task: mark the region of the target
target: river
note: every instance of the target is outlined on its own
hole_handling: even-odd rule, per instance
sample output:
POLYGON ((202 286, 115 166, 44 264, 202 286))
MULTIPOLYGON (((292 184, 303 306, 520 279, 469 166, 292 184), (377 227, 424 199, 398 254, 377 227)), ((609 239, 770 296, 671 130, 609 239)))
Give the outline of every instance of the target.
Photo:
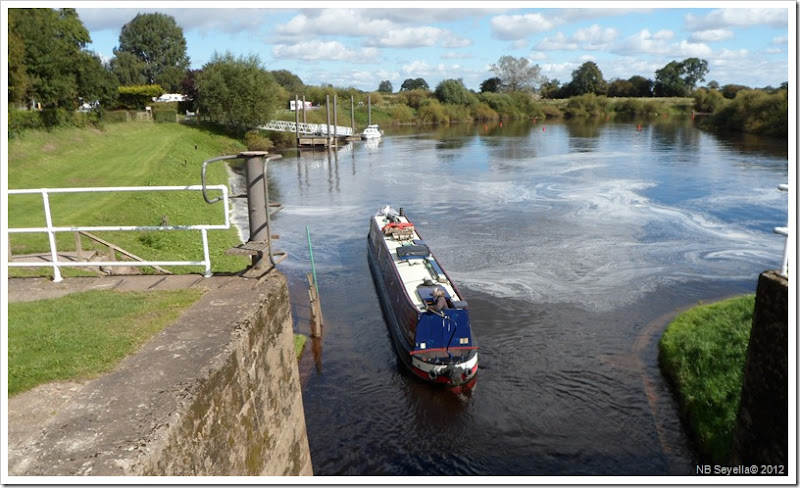
POLYGON ((739 137, 727 139, 697 130, 689 121, 661 120, 655 123, 504 123, 459 125, 442 129, 388 128, 381 141, 355 142, 334 153, 286 151, 281 160, 270 163, 271 199, 285 205, 273 218, 273 232, 281 236, 274 246, 290 255, 278 268, 289 277, 296 331, 309 334, 306 274, 312 270, 305 228, 309 228, 325 323, 323 339, 307 346, 300 364, 308 435, 315 475, 469 475, 479 476, 648 475, 692 475, 695 471, 693 451, 682 429, 673 399, 657 367, 657 342, 670 318, 680 309, 733 295, 754 292, 760 271, 778 269, 785 240, 771 229, 787 224, 787 195, 776 188, 788 179, 786 141, 739 137), (459 394, 426 385, 399 368, 367 263, 366 239, 368 218, 384 204, 404 209, 468 300, 481 356, 476 388, 459 394))

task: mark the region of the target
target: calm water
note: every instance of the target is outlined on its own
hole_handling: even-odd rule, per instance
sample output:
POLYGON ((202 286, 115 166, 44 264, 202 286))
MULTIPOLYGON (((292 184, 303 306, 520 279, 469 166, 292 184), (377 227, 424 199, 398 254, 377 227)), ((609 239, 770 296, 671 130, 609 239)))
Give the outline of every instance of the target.
POLYGON ((771 231, 787 222, 787 196, 775 188, 787 180, 787 143, 779 141, 721 139, 683 124, 662 123, 646 126, 607 123, 598 125, 479 124, 425 132, 389 128, 381 142, 355 143, 334 154, 289 152, 270 166, 271 197, 286 207, 274 217, 273 231, 281 236, 277 246, 291 256, 278 267, 289 277, 297 332, 309 333, 305 276, 311 269, 305 228, 310 229, 325 321, 323 340, 308 347, 300 364, 309 441, 315 475, 665 475, 694 473, 693 456, 658 368, 656 343, 672 312, 698 302, 754 291, 760 271, 779 268, 784 239, 771 231), (456 394, 426 385, 399 369, 367 263, 366 240, 369 216, 385 203, 404 208, 467 297, 481 354, 477 386, 469 393, 456 394))

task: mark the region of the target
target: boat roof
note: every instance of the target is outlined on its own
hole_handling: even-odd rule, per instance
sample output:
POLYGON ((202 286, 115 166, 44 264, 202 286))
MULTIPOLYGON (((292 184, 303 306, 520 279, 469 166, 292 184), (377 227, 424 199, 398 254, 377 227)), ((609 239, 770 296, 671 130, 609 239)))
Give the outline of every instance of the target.
MULTIPOLYGON (((433 289, 438 288, 443 289, 447 297, 454 302, 459 302, 463 300, 445 274, 441 266, 431 252, 426 243, 422 239, 406 216, 399 216, 395 218, 401 226, 397 228, 402 231, 392 234, 382 236, 392 257, 394 265, 403 282, 407 294, 418 309, 426 311, 426 305, 423 297, 430 299, 433 289), (411 224, 405 226, 401 224, 411 224)), ((392 222, 384 215, 375 215, 373 218, 378 229, 382 229, 392 222)))

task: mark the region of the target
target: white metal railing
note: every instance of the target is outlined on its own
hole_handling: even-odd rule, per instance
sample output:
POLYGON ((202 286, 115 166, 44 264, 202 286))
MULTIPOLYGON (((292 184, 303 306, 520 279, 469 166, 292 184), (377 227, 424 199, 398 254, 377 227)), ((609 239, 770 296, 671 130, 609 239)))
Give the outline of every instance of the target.
MULTIPOLYGON (((775 227, 773 232, 784 236, 785 240, 783 256, 781 268, 779 274, 784 277, 788 279, 789 267, 789 235, 788 222, 786 227, 775 227)), ((789 188, 788 184, 782 184, 777 187, 781 190, 788 192, 789 188)))
POLYGON ((202 191, 204 187, 199 184, 189 186, 153 186, 131 187, 107 187, 40 189, 8 189, 8 195, 33 194, 41 194, 43 202, 46 227, 9 228, 8 233, 48 233, 51 262, 23 262, 17 261, 8 263, 9 267, 49 266, 53 268, 55 282, 62 281, 59 267, 102 266, 129 266, 132 262, 120 261, 99 261, 83 262, 59 261, 57 251, 55 233, 60 232, 99 231, 187 231, 200 230, 203 247, 203 261, 136 261, 137 265, 160 266, 204 266, 205 270, 204 277, 212 277, 207 235, 207 230, 223 230, 231 228, 228 207, 228 189, 226 185, 208 185, 207 189, 221 190, 222 194, 224 219, 225 224, 141 226, 57 226, 53 224, 49 198, 49 194, 64 193, 132 192, 153 191, 202 191))
POLYGON ((273 120, 266 124, 258 127, 258 129, 288 132, 298 132, 302 134, 326 135, 349 136, 353 135, 353 129, 350 127, 330 125, 326 124, 296 123, 291 121, 273 120))

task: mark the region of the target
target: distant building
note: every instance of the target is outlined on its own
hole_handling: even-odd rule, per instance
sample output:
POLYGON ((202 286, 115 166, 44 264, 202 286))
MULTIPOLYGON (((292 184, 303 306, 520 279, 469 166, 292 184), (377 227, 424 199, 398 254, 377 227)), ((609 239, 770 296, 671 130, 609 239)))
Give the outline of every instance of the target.
POLYGON ((153 98, 153 102, 181 102, 189 100, 185 95, 181 94, 169 93, 167 94, 163 94, 157 98, 153 98))
MULTIPOLYGON (((301 109, 303 108, 303 103, 304 105, 306 110, 312 110, 312 102, 308 101, 302 102, 304 101, 299 101, 297 106, 301 109)), ((293 111, 297 110, 294 99, 289 102, 289 110, 293 111)))

